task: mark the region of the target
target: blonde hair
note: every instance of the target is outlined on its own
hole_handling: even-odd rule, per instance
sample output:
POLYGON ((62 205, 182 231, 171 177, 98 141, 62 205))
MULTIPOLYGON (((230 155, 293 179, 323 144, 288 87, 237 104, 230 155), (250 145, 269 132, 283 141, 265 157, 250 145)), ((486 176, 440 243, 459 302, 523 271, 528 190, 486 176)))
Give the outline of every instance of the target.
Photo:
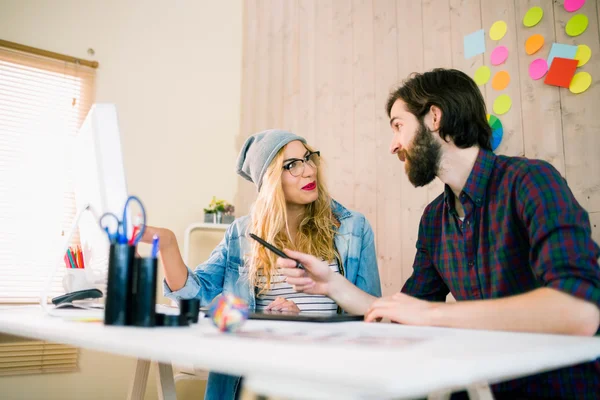
MULTIPOLYGON (((334 244, 334 238, 339 222, 334 215, 331 206, 331 198, 326 188, 322 171, 322 162, 316 170, 318 194, 316 201, 306 205, 305 213, 300 223, 295 243, 290 236, 287 221, 287 211, 286 202, 282 186, 283 155, 285 146, 278 153, 269 166, 263 178, 262 186, 252 210, 250 228, 248 233, 252 233, 281 249, 285 248, 310 254, 328 261, 338 257, 334 244)), ((277 256, 251 238, 251 250, 247 258, 249 266, 249 275, 250 287, 259 289, 260 295, 269 289, 271 280, 275 272, 277 256), (258 279, 260 274, 264 277, 264 283, 258 279)), ((310 146, 304 145, 310 151, 314 151, 310 146)))

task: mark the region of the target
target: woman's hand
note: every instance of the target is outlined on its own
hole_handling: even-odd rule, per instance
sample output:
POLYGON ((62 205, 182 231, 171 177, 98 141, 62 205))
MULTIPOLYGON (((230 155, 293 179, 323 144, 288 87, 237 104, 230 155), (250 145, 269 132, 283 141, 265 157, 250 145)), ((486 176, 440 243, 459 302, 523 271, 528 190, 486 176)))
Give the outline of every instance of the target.
POLYGON ((300 310, 294 301, 285 299, 281 297, 277 297, 276 299, 267 306, 266 310, 273 311, 277 311, 292 312, 299 313, 300 310))
POLYGON ((157 235, 159 238, 159 251, 162 251, 166 249, 171 248, 175 244, 176 246, 176 239, 175 235, 171 230, 164 228, 156 227, 147 225, 144 233, 140 241, 143 243, 152 244, 154 235, 157 235))

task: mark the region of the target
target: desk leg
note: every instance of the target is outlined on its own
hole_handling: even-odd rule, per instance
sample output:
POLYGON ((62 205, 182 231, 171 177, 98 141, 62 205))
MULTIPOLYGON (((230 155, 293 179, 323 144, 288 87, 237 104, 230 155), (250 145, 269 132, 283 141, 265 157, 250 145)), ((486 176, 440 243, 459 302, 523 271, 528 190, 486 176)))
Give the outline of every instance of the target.
POLYGON ((150 361, 146 360, 138 359, 137 361, 134 378, 130 388, 128 400, 143 400, 144 398, 149 370, 150 365, 150 361))
POLYGON ((158 369, 157 384, 158 394, 159 400, 176 400, 176 391, 174 378, 173 373, 172 365, 169 363, 164 364, 162 363, 158 363, 158 369))
POLYGON ((468 393, 469 399, 474 400, 494 400, 494 397, 490 387, 487 383, 480 383, 467 387, 467 391, 468 393))

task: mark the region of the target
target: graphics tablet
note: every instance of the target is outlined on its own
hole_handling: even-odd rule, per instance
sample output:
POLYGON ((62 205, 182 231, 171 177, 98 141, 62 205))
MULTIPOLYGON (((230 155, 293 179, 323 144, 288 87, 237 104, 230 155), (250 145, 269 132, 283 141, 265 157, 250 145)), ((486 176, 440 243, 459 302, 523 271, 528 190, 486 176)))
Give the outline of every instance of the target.
POLYGON ((277 312, 264 312, 250 313, 248 319, 253 320, 270 320, 285 321, 308 322, 324 322, 328 323, 335 322, 360 321, 364 321, 364 316, 360 315, 342 314, 332 314, 332 315, 308 312, 292 313, 281 312, 275 311, 277 312))

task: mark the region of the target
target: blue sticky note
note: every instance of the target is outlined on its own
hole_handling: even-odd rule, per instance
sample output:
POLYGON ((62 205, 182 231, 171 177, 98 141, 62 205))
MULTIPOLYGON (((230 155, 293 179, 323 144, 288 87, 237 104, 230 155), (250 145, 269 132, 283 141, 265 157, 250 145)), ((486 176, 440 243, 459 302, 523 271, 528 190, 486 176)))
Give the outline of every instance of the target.
POLYGON ((574 59, 577 51, 577 46, 557 43, 553 43, 547 59, 547 65, 549 70, 552 62, 555 57, 570 59, 574 59))
POLYGON ((469 34, 464 36, 464 56, 466 60, 472 57, 485 52, 485 43, 484 30, 482 29, 469 34))

